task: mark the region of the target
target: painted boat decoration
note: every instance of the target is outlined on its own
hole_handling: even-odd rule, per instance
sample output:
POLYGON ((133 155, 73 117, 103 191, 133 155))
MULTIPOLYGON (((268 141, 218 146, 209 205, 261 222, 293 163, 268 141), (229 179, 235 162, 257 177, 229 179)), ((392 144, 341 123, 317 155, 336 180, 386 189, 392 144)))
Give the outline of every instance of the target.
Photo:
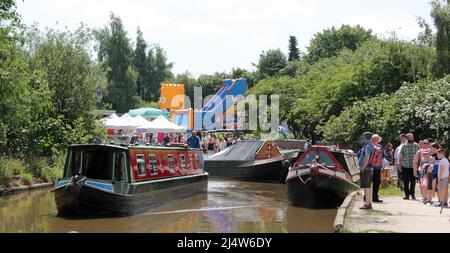
POLYGON ((267 182, 279 182, 284 183, 288 170, 289 164, 285 157, 271 141, 243 140, 244 141, 239 141, 220 152, 211 156, 205 158, 205 170, 213 177, 246 181, 267 182))
POLYGON ((101 216, 105 215, 118 216, 134 215, 171 201, 207 191, 207 181, 208 175, 204 170, 204 163, 202 154, 199 150, 182 147, 137 146, 96 145, 72 145, 68 149, 63 178, 56 183, 53 189, 59 215, 67 216, 101 216))
POLYGON ((294 164, 289 170, 286 181, 287 185, 288 200, 291 205, 310 208, 326 208, 339 206, 350 192, 359 189, 357 182, 359 181, 359 172, 356 155, 352 152, 341 150, 335 150, 334 148, 325 146, 311 146, 306 151, 300 152, 298 160, 294 164))

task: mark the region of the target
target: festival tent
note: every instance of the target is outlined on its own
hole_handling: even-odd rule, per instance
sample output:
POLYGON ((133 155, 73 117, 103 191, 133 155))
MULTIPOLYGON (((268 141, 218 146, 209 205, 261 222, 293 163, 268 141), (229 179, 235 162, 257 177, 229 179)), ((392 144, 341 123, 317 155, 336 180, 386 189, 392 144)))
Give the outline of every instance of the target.
POLYGON ((129 115, 129 114, 126 113, 119 118, 114 118, 107 120, 106 124, 105 124, 107 128, 116 129, 128 129, 137 127, 133 124, 134 118, 129 115))
POLYGON ((134 118, 133 123, 136 127, 138 129, 145 129, 149 128, 150 124, 150 122, 143 117, 139 115, 135 117, 134 118))
POLYGON ((108 115, 110 116, 97 120, 101 123, 105 125, 106 125, 112 120, 114 120, 120 117, 116 116, 118 115, 114 113, 110 115, 108 115))
POLYGON ((161 115, 151 122, 150 123, 147 128, 149 132, 156 133, 180 133, 185 132, 188 130, 186 128, 178 125, 170 121, 163 116, 161 115))

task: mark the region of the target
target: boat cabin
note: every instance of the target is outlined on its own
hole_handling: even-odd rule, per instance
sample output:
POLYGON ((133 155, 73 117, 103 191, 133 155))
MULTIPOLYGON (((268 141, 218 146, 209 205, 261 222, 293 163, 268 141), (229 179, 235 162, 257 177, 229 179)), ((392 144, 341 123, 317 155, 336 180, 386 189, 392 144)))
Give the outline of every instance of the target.
POLYGON ((300 151, 298 156, 299 158, 294 164, 293 168, 300 168, 311 167, 315 163, 319 164, 329 169, 336 171, 345 171, 350 175, 353 182, 359 180, 359 170, 358 166, 357 155, 351 151, 345 150, 338 150, 332 147, 324 146, 312 146, 304 151, 300 151))
POLYGON ((204 173, 203 158, 200 150, 190 149, 183 147, 138 146, 93 145, 73 145, 69 147, 64 174, 64 178, 69 178, 76 175, 83 175, 87 178, 95 180, 114 181, 130 183, 158 179, 200 174, 204 173))

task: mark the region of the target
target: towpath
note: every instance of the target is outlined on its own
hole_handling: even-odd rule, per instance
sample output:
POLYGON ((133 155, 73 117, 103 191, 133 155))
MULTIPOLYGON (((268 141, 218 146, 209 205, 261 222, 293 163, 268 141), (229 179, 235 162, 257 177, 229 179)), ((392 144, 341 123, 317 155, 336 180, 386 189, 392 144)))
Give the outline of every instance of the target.
MULTIPOLYGON (((372 211, 363 211, 358 208, 363 205, 363 196, 361 192, 353 199, 347 211, 344 223, 344 232, 368 233, 375 232, 426 233, 450 233, 450 209, 445 207, 440 215, 441 208, 425 205, 418 200, 403 200, 403 196, 399 190, 394 189, 397 193, 392 194, 392 192, 387 196, 381 196, 384 202, 378 204, 374 202, 372 211)), ((415 196, 421 196, 418 191, 415 196)))

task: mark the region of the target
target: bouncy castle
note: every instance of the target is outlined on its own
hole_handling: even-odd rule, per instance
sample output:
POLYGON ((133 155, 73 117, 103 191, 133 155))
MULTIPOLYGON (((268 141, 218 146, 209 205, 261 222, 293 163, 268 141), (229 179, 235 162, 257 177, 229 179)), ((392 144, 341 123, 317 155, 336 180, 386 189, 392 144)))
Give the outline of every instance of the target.
MULTIPOLYGON (((245 79, 228 79, 222 81, 222 86, 212 98, 207 102, 206 102, 201 110, 194 110, 191 108, 185 108, 184 93, 184 85, 180 84, 162 84, 161 89, 160 108, 166 110, 170 113, 170 117, 173 122, 190 130, 212 130, 235 129, 237 124, 236 113, 236 105, 239 100, 243 98, 248 89, 247 80, 245 79), (219 117, 215 118, 217 114, 219 117)), ((205 97, 210 94, 204 94, 205 97)))

